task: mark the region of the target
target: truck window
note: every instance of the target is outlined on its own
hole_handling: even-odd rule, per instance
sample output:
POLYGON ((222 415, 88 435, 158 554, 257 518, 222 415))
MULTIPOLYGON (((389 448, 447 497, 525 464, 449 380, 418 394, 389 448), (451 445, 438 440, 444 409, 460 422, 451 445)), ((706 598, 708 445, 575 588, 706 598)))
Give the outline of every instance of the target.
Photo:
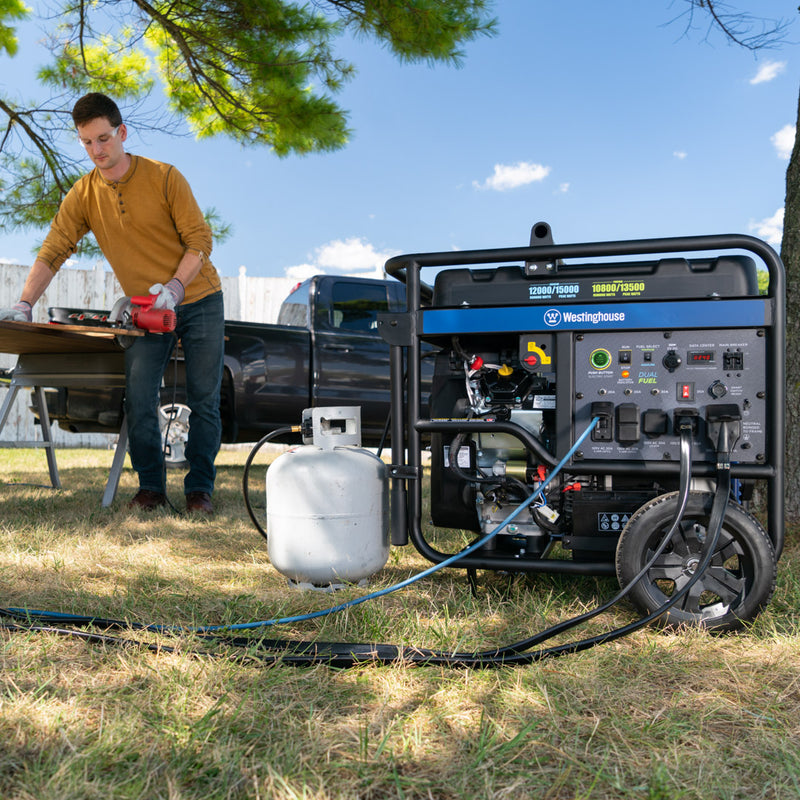
POLYGON ((309 282, 307 281, 295 288, 283 303, 280 310, 277 322, 280 325, 307 327, 309 326, 309 282))
POLYGON ((373 285, 360 283, 339 282, 333 285, 330 325, 337 329, 366 332, 377 331, 377 313, 388 310, 387 294, 385 285, 377 284, 373 285))

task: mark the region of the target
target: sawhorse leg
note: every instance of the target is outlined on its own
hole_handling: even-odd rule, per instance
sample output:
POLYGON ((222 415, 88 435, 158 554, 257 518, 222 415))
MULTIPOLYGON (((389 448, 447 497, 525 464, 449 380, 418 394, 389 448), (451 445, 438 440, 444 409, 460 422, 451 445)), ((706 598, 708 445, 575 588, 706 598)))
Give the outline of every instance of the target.
MULTIPOLYGON (((52 438, 49 415, 43 389, 41 386, 33 386, 34 402, 38 409, 43 441, 21 442, 9 442, 8 445, 18 447, 45 447, 51 485, 55 489, 62 489, 58 471, 55 452, 55 444, 52 438)), ((0 432, 4 428, 21 385, 12 379, 6 398, 0 411, 0 432)))
POLYGON ((42 446, 45 448, 52 488, 62 488, 58 471, 55 452, 55 444, 52 439, 52 434, 50 421, 43 389, 41 386, 35 386, 34 391, 35 402, 38 408, 43 440, 42 446))
POLYGON ((105 490, 102 498, 101 507, 105 508, 111 505, 115 498, 127 450, 128 435, 127 434, 127 419, 124 415, 121 425, 117 444, 105 490))

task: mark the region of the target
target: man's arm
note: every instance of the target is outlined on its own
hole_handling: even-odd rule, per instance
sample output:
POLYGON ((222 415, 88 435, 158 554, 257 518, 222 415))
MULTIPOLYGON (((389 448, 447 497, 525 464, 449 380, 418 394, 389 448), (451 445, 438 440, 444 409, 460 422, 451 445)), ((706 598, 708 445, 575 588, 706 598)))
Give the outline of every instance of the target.
POLYGON ((21 295, 20 300, 27 303, 32 306, 37 302, 50 283, 54 276, 53 272, 47 263, 40 259, 37 259, 32 266, 27 278, 21 295))
POLYGON ((203 263, 204 255, 193 250, 187 250, 181 260, 173 277, 179 280, 184 287, 188 286, 191 282, 199 273, 203 263))

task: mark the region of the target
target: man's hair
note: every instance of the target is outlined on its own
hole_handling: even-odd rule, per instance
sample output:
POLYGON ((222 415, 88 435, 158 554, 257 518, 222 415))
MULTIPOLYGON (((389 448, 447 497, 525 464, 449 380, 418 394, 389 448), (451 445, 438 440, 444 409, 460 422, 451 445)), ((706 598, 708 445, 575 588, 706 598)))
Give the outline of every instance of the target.
POLYGON ((83 125, 97 118, 107 118, 112 127, 116 127, 122 124, 122 117, 119 108, 112 99, 101 93, 90 93, 80 98, 76 103, 72 112, 72 116, 75 126, 83 125))

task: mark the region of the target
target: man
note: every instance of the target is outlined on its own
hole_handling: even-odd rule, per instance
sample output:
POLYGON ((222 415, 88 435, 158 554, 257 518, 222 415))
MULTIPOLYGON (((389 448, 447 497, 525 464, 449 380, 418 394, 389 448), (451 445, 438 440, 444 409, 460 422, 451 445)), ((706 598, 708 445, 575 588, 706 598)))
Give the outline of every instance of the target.
MULTIPOLYGON (((65 260, 74 253, 81 238, 91 230, 127 296, 158 294, 157 307, 175 309, 177 317, 176 333, 185 355, 187 399, 191 412, 186 456, 190 467, 184 481, 187 511, 211 514, 215 472, 214 461, 219 448, 221 432, 219 401, 224 352, 224 313, 220 277, 209 259, 213 237, 185 178, 173 166, 127 153, 124 146, 128 133, 116 103, 104 95, 92 92, 77 101, 72 114, 80 140, 96 168, 78 180, 66 195, 27 278, 19 302, 9 309, 0 309, 0 319, 32 320, 32 308, 65 260)), ((159 388, 175 339, 167 334, 148 334, 133 339, 133 343, 125 352, 126 384, 125 406, 131 462, 139 477, 139 490, 128 506, 151 510, 166 504, 164 461, 158 419, 159 388)))

